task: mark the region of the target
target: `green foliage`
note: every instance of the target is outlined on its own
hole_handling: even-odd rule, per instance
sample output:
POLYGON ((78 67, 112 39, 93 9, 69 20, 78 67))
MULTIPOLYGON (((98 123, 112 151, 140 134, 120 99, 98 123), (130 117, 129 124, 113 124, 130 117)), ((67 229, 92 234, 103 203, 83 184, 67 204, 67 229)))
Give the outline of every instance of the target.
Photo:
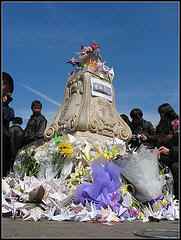
POLYGON ((59 133, 55 132, 53 138, 54 143, 57 145, 61 143, 62 141, 62 137, 59 133))
POLYGON ((63 168, 65 161, 66 157, 65 159, 58 151, 56 153, 55 151, 52 155, 52 164, 58 172, 59 174, 63 168))
POLYGON ((19 164, 15 165, 15 170, 21 174, 21 175, 26 176, 24 175, 29 176, 35 176, 35 178, 38 174, 40 170, 40 163, 38 163, 36 159, 34 157, 35 152, 30 150, 25 150, 22 156, 22 160, 19 164))

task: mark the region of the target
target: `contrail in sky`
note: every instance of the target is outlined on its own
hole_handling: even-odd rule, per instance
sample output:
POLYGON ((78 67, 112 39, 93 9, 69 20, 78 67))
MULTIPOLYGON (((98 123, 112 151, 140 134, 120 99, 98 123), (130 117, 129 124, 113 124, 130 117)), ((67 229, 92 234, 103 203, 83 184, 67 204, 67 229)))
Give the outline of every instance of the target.
POLYGON ((18 84, 24 87, 24 88, 37 95, 43 98, 49 102, 57 106, 60 106, 60 104, 46 95, 39 91, 30 87, 30 86, 20 83, 18 84))

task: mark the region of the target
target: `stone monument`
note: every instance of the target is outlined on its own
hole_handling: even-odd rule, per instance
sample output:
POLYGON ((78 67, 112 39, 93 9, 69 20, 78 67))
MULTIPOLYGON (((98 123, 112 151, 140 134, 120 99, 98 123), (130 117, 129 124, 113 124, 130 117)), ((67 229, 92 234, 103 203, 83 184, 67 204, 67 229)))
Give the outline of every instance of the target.
POLYGON ((132 134, 129 127, 116 110, 115 103, 115 94, 112 82, 114 77, 114 70, 105 65, 100 54, 100 46, 94 42, 89 46, 82 46, 78 58, 73 58, 67 62, 72 64, 74 68, 68 79, 65 89, 64 97, 64 101, 57 113, 52 123, 47 128, 45 132, 45 137, 47 140, 52 138, 55 132, 63 132, 70 133, 76 136, 95 139, 118 138, 127 141, 131 138, 132 134))

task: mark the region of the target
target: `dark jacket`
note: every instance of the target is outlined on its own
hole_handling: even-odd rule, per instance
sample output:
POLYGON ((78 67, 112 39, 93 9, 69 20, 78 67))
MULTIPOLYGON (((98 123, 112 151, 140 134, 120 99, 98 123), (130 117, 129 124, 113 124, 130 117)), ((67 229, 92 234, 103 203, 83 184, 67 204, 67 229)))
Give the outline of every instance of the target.
POLYGON ((15 114, 13 108, 9 107, 10 106, 6 103, 3 103, 3 134, 7 136, 8 138, 9 136, 9 125, 10 121, 14 118, 15 114))
POLYGON ((159 161, 161 162, 163 166, 168 166, 171 170, 173 176, 174 184, 174 193, 176 197, 177 200, 179 197, 178 191, 179 187, 179 152, 179 146, 178 142, 179 138, 178 132, 177 134, 174 134, 172 138, 170 140, 167 147, 170 149, 168 150, 170 150, 168 155, 161 154, 159 161))
POLYGON ((179 146, 178 142, 179 138, 179 133, 175 134, 171 140, 170 145, 170 150, 169 154, 168 165, 169 165, 173 175, 174 183, 174 192, 176 199, 179 199, 179 181, 179 146))
POLYGON ((134 135, 143 134, 147 136, 147 137, 151 136, 155 134, 155 130, 151 122, 149 121, 147 121, 143 119, 142 120, 139 125, 134 126, 136 125, 133 124, 133 122, 131 122, 131 128, 132 132, 134 135))
POLYGON ((160 121, 156 128, 156 145, 157 147, 164 146, 168 148, 170 148, 169 144, 174 134, 174 130, 172 126, 172 121, 176 119, 178 119, 178 115, 171 106, 170 104, 166 103, 159 106, 158 111, 160 113, 160 117, 161 117, 160 121))
POLYGON ((166 120, 162 119, 158 122, 160 123, 156 126, 156 134, 169 134, 172 130, 171 121, 166 120))
POLYGON ((13 124, 9 129, 10 135, 11 145, 12 155, 15 156, 16 156, 17 151, 22 147, 24 136, 24 131, 19 124, 13 124))
POLYGON ((12 170, 13 169, 13 165, 15 160, 16 155, 19 149, 22 147, 24 138, 24 131, 19 124, 14 124, 9 128, 10 138, 11 155, 11 162, 10 166, 12 170))
POLYGON ((155 144, 157 147, 164 146, 169 148, 170 146, 170 142, 173 137, 174 133, 171 125, 171 121, 165 120, 160 120, 160 121, 156 128, 156 135, 155 144))
POLYGON ((179 134, 177 133, 175 134, 174 134, 170 141, 168 145, 169 150, 170 149, 169 156, 169 160, 172 164, 174 162, 178 162, 179 156, 178 157, 179 139, 179 134))
POLYGON ((10 140, 9 125, 10 121, 14 118, 14 111, 7 103, 3 103, 3 137, 3 144, 2 142, 3 148, 3 177, 7 175, 10 170, 11 160, 11 155, 10 140))
MULTIPOLYGON (((146 136, 147 138, 147 140, 143 142, 142 143, 147 146, 152 148, 154 144, 153 143, 154 138, 155 134, 155 130, 151 122, 149 121, 145 121, 147 120, 142 119, 139 124, 135 125, 134 124, 132 121, 130 126, 132 131, 133 137, 131 141, 129 142, 134 144, 136 143, 132 143, 136 140, 134 140, 134 135, 136 135, 137 136, 142 134, 146 136)), ((135 144, 137 145, 137 143, 135 144)))
POLYGON ((170 150, 168 155, 161 154, 160 158, 160 162, 162 162, 162 163, 167 165, 167 166, 171 167, 172 164, 177 162, 178 164, 179 156, 179 145, 178 143, 179 137, 177 132, 176 134, 174 134, 168 143, 166 147, 170 150))
POLYGON ((28 144, 28 143, 41 139, 45 138, 44 137, 44 132, 46 128, 47 122, 46 118, 40 113, 41 114, 35 115, 33 114, 30 118, 25 129, 24 138, 24 144, 28 144))

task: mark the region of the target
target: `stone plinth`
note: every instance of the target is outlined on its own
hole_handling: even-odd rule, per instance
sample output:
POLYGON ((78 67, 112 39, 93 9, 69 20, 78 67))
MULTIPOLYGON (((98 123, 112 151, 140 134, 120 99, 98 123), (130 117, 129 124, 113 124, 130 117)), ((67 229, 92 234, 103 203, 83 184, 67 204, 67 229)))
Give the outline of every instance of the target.
POLYGON ((89 71, 80 71, 71 75, 68 80, 65 90, 64 97, 64 101, 62 105, 58 111, 56 116, 54 120, 45 131, 45 138, 50 140, 53 135, 55 131, 62 132, 67 132, 73 134, 79 133, 79 137, 81 134, 88 137, 93 136, 92 134, 94 134, 111 138, 117 137, 118 138, 127 141, 131 138, 132 134, 129 127, 120 116, 116 110, 115 103, 115 98, 114 89, 111 81, 103 76, 98 75, 89 71))

